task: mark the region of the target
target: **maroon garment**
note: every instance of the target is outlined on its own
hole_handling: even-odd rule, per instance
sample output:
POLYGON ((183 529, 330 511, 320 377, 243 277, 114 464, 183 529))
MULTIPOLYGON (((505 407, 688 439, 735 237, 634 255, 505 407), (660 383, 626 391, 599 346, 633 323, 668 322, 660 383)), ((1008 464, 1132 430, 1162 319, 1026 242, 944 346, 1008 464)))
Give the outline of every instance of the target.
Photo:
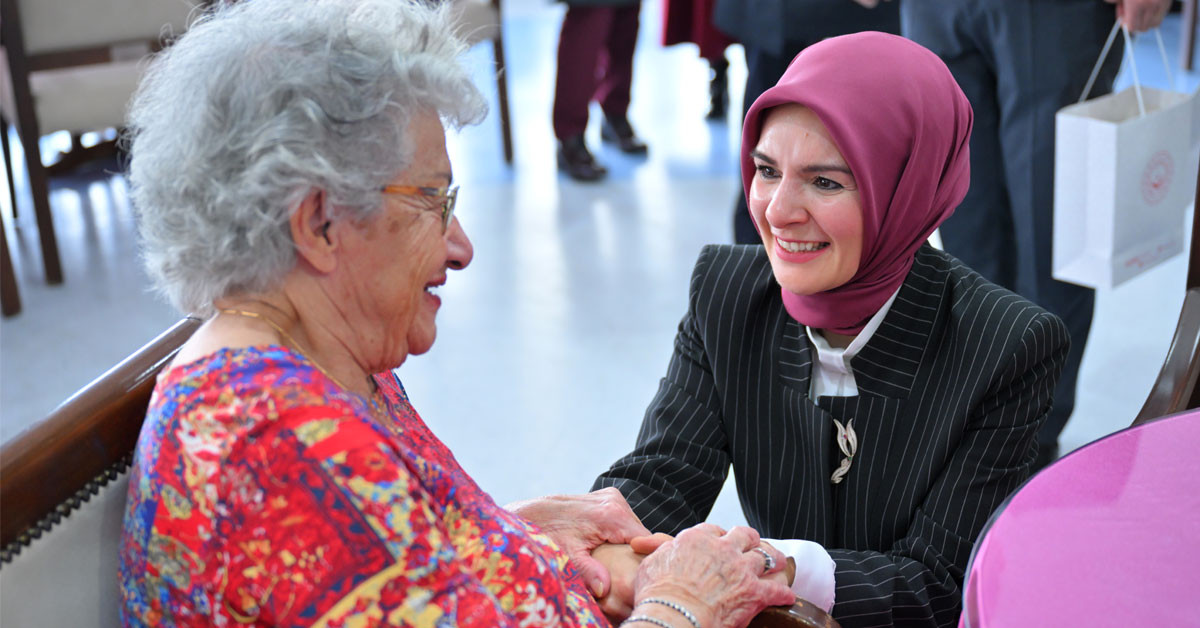
POLYGON ((917 250, 965 197, 970 177, 968 144, 974 117, 970 105, 945 64, 931 51, 902 37, 873 31, 830 38, 807 48, 796 57, 777 84, 763 93, 748 110, 744 123, 741 162, 744 190, 749 191, 755 169, 750 153, 757 144, 765 111, 780 104, 797 103, 812 109, 826 127, 859 185, 863 214, 862 257, 857 274, 842 286, 806 297, 783 290, 783 301, 790 315, 804 325, 850 335, 857 334, 905 280, 917 250))
POLYGON ((715 28, 712 23, 712 17, 715 0, 663 0, 663 29, 662 42, 664 46, 686 43, 698 44, 700 57, 709 60, 722 58, 726 48, 736 42, 715 28))
POLYGON ((563 22, 559 41, 557 74, 553 110, 553 124, 556 137, 560 139, 581 135, 587 127, 589 103, 593 100, 599 102, 604 112, 612 118, 625 117, 630 102, 634 52, 639 24, 638 5, 615 7, 569 6, 563 22))

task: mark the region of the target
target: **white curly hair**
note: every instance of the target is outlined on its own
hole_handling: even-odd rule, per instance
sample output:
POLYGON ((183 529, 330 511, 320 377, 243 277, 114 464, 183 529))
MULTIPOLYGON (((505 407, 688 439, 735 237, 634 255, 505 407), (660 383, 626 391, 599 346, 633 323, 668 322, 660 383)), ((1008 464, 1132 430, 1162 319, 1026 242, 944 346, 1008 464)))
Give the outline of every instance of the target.
POLYGON ((183 36, 152 60, 131 104, 126 140, 130 155, 130 183, 146 268, 157 289, 183 312, 210 315, 214 298, 262 292, 277 284, 296 263, 288 222, 291 210, 314 189, 324 190, 332 208, 363 220, 382 207, 380 187, 406 169, 414 157, 407 123, 418 111, 434 111, 452 128, 478 123, 486 113, 486 104, 459 61, 464 45, 455 37, 447 10, 412 0, 248 0, 202 14, 183 36))

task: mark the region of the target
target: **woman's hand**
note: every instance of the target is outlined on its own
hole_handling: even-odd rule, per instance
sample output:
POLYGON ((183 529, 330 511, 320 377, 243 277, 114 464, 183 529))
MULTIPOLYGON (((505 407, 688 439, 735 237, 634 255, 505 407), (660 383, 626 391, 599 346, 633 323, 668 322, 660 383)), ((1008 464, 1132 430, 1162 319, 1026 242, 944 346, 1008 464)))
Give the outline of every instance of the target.
POLYGON ((609 572, 602 563, 593 558, 590 552, 604 543, 625 544, 635 537, 650 535, 617 489, 609 487, 583 495, 551 496, 509 504, 506 509, 536 525, 564 551, 591 591, 598 599, 608 595, 610 584, 609 572))
POLYGON ((700 524, 681 533, 673 540, 664 544, 643 560, 634 579, 635 603, 649 597, 661 598, 680 603, 694 614, 703 626, 743 626, 766 606, 792 604, 796 598, 780 574, 785 569, 786 559, 781 552, 760 542, 758 533, 749 527, 735 527, 725 534, 717 525, 700 524), (764 551, 771 556, 770 562, 764 555, 764 551), (767 570, 768 562, 774 564, 767 570))
MULTIPOLYGON (((634 599, 634 591, 633 587, 638 567, 647 555, 652 553, 665 543, 672 541, 674 537, 664 533, 656 533, 650 536, 634 537, 628 545, 620 544, 603 544, 591 551, 592 557, 604 565, 610 574, 611 584, 608 594, 598 600, 598 604, 614 626, 631 615, 634 599)), ((769 573, 763 578, 777 581, 789 587, 795 571, 795 563, 791 557, 787 557, 785 569, 769 573)), ((769 544, 762 542, 763 549, 769 549, 769 544)))
POLYGON ((633 585, 637 570, 645 555, 636 553, 629 544, 603 544, 593 550, 590 555, 607 569, 611 579, 611 585, 606 595, 597 599, 599 607, 614 626, 628 617, 632 609, 634 597, 633 585))
POLYGON ((638 568, 645 557, 674 538, 664 533, 657 533, 650 536, 642 536, 631 539, 629 544, 602 544, 591 552, 592 557, 606 567, 611 579, 611 587, 606 595, 598 599, 601 609, 615 626, 629 616, 634 602, 634 591, 633 586, 638 568))

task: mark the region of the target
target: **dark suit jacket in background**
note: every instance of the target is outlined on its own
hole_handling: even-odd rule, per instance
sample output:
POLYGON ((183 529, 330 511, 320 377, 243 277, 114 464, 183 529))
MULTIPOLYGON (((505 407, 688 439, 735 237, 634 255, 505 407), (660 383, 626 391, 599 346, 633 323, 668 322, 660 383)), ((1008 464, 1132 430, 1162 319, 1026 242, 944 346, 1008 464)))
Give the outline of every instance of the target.
POLYGON ((793 56, 801 48, 826 38, 856 32, 872 30, 900 34, 899 0, 880 3, 875 9, 868 9, 850 0, 717 0, 713 16, 713 24, 719 29, 740 42, 749 42, 777 56, 793 56))
POLYGON ((767 537, 812 540, 826 547, 836 563, 836 599, 832 614, 844 627, 892 625, 955 625, 960 615, 962 582, 973 543, 994 509, 1028 476, 1035 434, 1047 410, 1069 343, 1062 321, 1030 302, 987 281, 949 255, 927 246, 918 251, 913 267, 879 328, 852 362, 858 396, 809 398, 812 352, 804 328, 787 314, 763 246, 706 246, 692 276, 689 311, 681 323, 669 369, 646 414, 635 449, 597 479, 594 487, 617 486, 649 530, 674 533, 706 519, 732 463, 741 504, 749 524, 767 537), (853 421, 860 448, 844 482, 834 486, 829 479, 841 457, 835 443, 834 418, 853 421))
POLYGON ((591 7, 614 7, 635 6, 640 4, 641 0, 555 0, 570 6, 591 7))

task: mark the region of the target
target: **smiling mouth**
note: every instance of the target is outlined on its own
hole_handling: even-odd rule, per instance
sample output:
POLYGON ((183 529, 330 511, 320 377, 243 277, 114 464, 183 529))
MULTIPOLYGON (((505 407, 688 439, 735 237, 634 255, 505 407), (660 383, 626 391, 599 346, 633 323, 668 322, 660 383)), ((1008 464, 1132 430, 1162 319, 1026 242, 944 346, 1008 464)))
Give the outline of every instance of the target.
POLYGON ((777 239, 777 243, 786 251, 793 253, 806 252, 814 252, 828 247, 831 244, 827 242, 796 242, 781 240, 777 239))

